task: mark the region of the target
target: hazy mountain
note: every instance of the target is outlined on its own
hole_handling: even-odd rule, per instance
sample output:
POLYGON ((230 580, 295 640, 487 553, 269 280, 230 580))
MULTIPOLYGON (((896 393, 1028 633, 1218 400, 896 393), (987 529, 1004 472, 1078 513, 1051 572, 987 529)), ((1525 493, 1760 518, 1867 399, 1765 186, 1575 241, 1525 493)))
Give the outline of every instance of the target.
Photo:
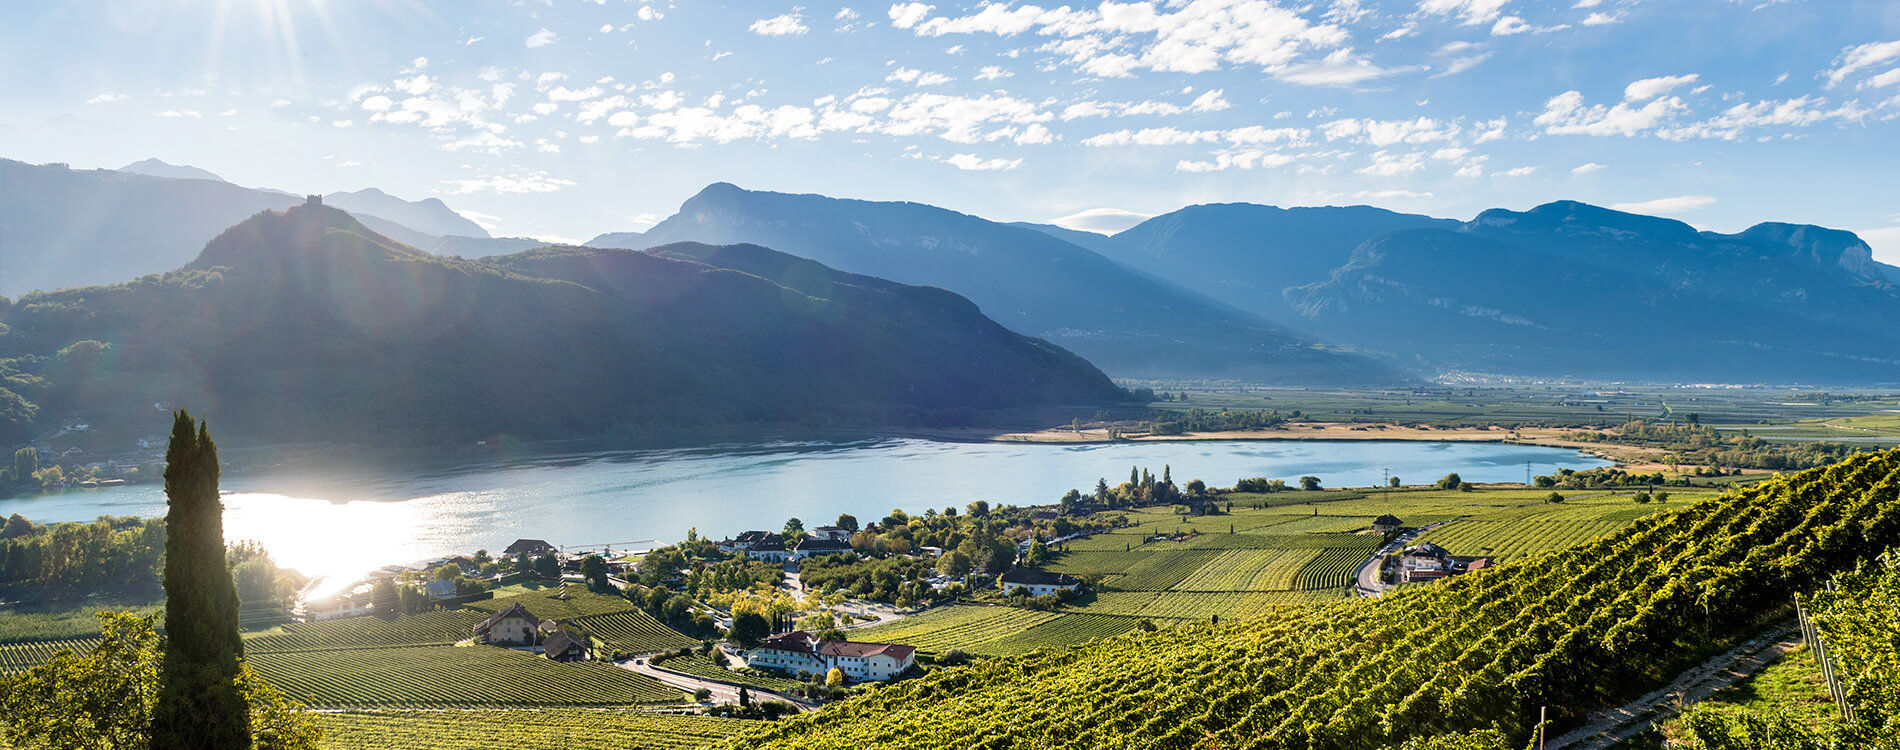
POLYGON ((159 177, 178 179, 199 179, 223 182, 222 177, 203 169, 186 165, 174 165, 155 158, 148 158, 120 168, 116 171, 159 177))
POLYGON ((1016 331, 1055 341, 1118 376, 1240 377, 1277 382, 1392 382, 1394 373, 1358 357, 1321 348, 1262 319, 1127 269, 1093 252, 1040 231, 1009 226, 927 205, 749 191, 723 183, 712 185, 684 203, 679 212, 644 233, 641 244, 653 246, 686 240, 715 244, 753 243, 808 258, 832 267, 906 283, 938 286, 969 297, 990 317, 1016 331))
POLYGON ((603 233, 584 244, 588 247, 605 248, 640 249, 648 246, 644 239, 643 233, 634 231, 603 233))
MULTIPOLYGON (((118 282, 175 269, 192 259, 208 241, 226 228, 264 209, 284 209, 302 202, 304 196, 238 186, 191 167, 178 167, 150 159, 128 166, 142 171, 73 170, 61 164, 33 165, 0 158, 0 296, 13 297, 35 289, 45 290, 118 282)), ((488 234, 435 199, 408 203, 374 190, 342 195, 345 203, 371 202, 406 219, 366 210, 358 218, 375 230, 412 245, 433 247, 445 244, 436 234, 406 223, 411 220, 474 235, 459 247, 469 256, 519 251, 521 243, 482 246, 488 234)))
POLYGON ((1194 205, 1152 218, 1091 246, 1113 260, 1204 293, 1219 300, 1270 319, 1290 320, 1292 313, 1282 293, 1285 288, 1326 280, 1334 269, 1346 263, 1355 248, 1367 240, 1390 231, 1430 227, 1456 227, 1458 222, 1390 211, 1367 206, 1282 208, 1244 203, 1194 205))
POLYGON ((396 223, 411 230, 434 236, 458 236, 484 238, 491 236, 480 225, 452 210, 438 198, 429 198, 419 201, 407 201, 372 187, 353 192, 335 192, 324 196, 324 203, 355 214, 370 214, 396 223))
POLYGON ((431 238, 424 244, 415 244, 417 248, 439 255, 475 258, 511 254, 548 246, 549 242, 527 237, 484 237, 446 236, 431 238))
POLYGON ((1087 249, 1106 255, 1112 242, 1110 235, 1071 229, 1051 224, 1028 222, 1011 222, 1006 225, 1042 232, 1087 249))
POLYGON ((190 405, 235 439, 271 442, 416 442, 514 436, 545 437, 603 432, 627 425, 686 425, 795 420, 912 423, 962 417, 958 409, 1047 404, 1099 404, 1121 394, 1098 369, 1058 347, 1008 331, 955 294, 847 274, 761 248, 668 247, 652 254, 623 250, 548 248, 482 261, 444 259, 392 242, 335 208, 297 206, 284 213, 263 212, 221 233, 183 270, 130 283, 37 293, 0 307, 0 429, 12 439, 83 413, 94 430, 140 434, 162 428, 162 405, 190 405), (743 258, 752 268, 797 267, 795 285, 688 259, 743 258))
POLYGON ((1700 232, 1681 222, 1563 201, 1519 213, 1495 208, 1451 229, 1417 229, 1386 233, 1361 245, 1327 280, 1287 291, 1288 298, 1319 334, 1442 367, 1525 374, 1747 382, 1796 380, 1831 383, 1900 382, 1900 294, 1867 245, 1850 232, 1787 224, 1761 224, 1735 235, 1700 232))

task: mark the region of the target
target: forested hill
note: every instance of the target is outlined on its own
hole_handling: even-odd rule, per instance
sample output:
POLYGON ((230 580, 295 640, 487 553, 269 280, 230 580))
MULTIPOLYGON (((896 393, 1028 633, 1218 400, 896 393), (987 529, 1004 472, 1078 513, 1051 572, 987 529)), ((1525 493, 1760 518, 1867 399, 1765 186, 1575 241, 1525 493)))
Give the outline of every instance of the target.
POLYGON ((682 247, 668 253, 553 247, 477 261, 442 258, 387 240, 335 208, 298 206, 283 213, 265 211, 227 230, 181 271, 120 284, 32 294, 0 308, 0 425, 13 443, 81 418, 96 430, 146 430, 167 406, 186 405, 215 419, 226 435, 268 442, 472 440, 503 434, 536 438, 595 433, 626 425, 689 425, 841 418, 856 423, 925 423, 973 408, 1103 403, 1121 394, 1099 370, 1057 346, 1011 333, 954 294, 847 275, 761 248, 738 250, 758 263, 799 268, 787 283, 686 258, 696 254, 715 261, 716 249, 682 247))

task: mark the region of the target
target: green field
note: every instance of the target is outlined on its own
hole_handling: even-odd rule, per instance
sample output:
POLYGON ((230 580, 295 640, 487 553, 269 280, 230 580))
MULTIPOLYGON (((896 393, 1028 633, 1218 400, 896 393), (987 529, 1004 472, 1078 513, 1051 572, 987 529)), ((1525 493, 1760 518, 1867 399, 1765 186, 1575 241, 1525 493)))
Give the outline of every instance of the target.
POLYGON ((571 585, 529 592, 507 597, 477 601, 464 605, 471 609, 492 613, 505 608, 511 604, 518 603, 540 619, 566 620, 597 615, 630 611, 639 608, 623 597, 592 593, 582 586, 571 585))
POLYGON ((761 674, 743 674, 718 666, 708 657, 695 654, 690 656, 668 658, 654 666, 659 668, 728 683, 741 684, 776 692, 785 692, 802 684, 796 680, 768 676, 761 674))
POLYGON ((608 650, 631 653, 641 653, 693 645, 700 642, 668 627, 643 610, 636 610, 584 617, 573 620, 572 624, 602 642, 608 650))
POLYGON ((21 672, 50 660, 52 656, 62 650, 70 650, 80 654, 87 653, 101 641, 97 637, 46 641, 29 641, 10 643, 0 643, 0 676, 21 672))
POLYGON ((980 645, 1018 634, 1036 626, 1060 618, 1062 614, 1006 607, 953 605, 936 608, 890 623, 848 632, 853 641, 902 643, 935 652, 944 652, 954 647, 976 654, 980 645))
POLYGON ((319 750, 522 750, 530 748, 560 748, 564 750, 670 750, 701 747, 752 726, 737 720, 655 714, 618 710, 560 709, 448 709, 444 710, 388 710, 329 712, 314 715, 324 735, 319 750))
POLYGON ((292 623, 272 631, 247 636, 245 642, 247 650, 260 651, 359 648, 456 643, 473 637, 473 626, 486 617, 485 613, 469 610, 447 610, 402 616, 392 619, 366 616, 307 623, 292 623))
POLYGON ((292 698, 316 706, 559 705, 612 705, 677 702, 687 696, 651 678, 603 662, 557 663, 524 652, 484 646, 425 646, 393 648, 250 653, 249 660, 262 677, 292 698))

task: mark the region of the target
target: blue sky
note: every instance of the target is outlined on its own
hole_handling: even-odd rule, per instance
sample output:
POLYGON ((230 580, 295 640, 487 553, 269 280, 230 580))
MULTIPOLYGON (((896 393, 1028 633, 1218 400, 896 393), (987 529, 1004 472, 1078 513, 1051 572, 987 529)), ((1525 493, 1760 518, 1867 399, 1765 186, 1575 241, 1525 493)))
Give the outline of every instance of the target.
POLYGON ((700 2, 693 0, 77 0, 0 6, 0 157, 113 168, 148 156, 207 168, 236 183, 312 193, 375 186, 410 199, 438 196, 500 234, 571 240, 650 225, 706 184, 931 203, 1000 220, 1036 220, 1107 230, 1194 202, 1245 201, 1280 205, 1365 204, 1463 219, 1493 205, 1519 209, 1565 197, 1666 215, 1724 232, 1772 219, 1855 229, 1890 263, 1900 260, 1900 3, 1870 0, 1374 0, 1170 0, 1126 3, 700 2))

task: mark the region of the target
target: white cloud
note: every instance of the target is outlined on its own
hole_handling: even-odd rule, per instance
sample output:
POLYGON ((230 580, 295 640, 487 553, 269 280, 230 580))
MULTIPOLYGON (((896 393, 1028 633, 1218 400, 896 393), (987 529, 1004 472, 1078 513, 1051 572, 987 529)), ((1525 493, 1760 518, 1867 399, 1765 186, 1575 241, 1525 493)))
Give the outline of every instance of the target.
POLYGON ((1667 215, 1697 210, 1713 204, 1718 200, 1712 196, 1694 195, 1686 195, 1638 202, 1615 203, 1609 207, 1615 210, 1641 214, 1667 215))
POLYGON ((649 5, 643 5, 638 11, 636 16, 639 20, 646 21, 651 21, 663 19, 664 15, 662 12, 655 10, 649 5))
POLYGON ((1699 77, 1697 73, 1678 76, 1671 76, 1643 79, 1630 83, 1625 90, 1625 99, 1632 102, 1645 101, 1667 93, 1681 86, 1695 82, 1699 77))
POLYGON ((940 160, 944 163, 950 164, 962 170, 985 171, 1002 171, 1013 170, 1020 166, 1023 160, 1019 158, 1014 160, 1000 158, 986 159, 981 159, 973 154, 956 154, 948 158, 940 160))
POLYGON ((1571 170, 1572 174, 1576 174, 1581 175, 1603 170, 1607 167, 1601 163, 1590 162, 1576 167, 1571 170))
POLYGON ((809 32, 809 27, 803 23, 801 9, 795 9, 793 12, 765 19, 757 20, 749 26, 749 30, 753 33, 764 36, 776 36, 801 35, 809 32))
POLYGON ((1900 265, 1900 225, 1879 228, 1859 230, 1855 233, 1872 248, 1875 260, 1893 265, 1900 265))
POLYGON ((975 77, 978 80, 996 80, 1009 77, 1013 77, 1014 73, 1006 70, 999 66, 983 66, 975 77))
POLYGON ((554 32, 544 27, 537 32, 527 37, 524 44, 529 48, 537 48, 551 44, 558 39, 558 35, 554 32))
POLYGON ((1511 177, 1526 176, 1535 172, 1539 168, 1535 166, 1522 166, 1494 173, 1494 175, 1500 176, 1511 177))
POLYGON ((1519 16, 1512 15, 1499 18, 1494 24, 1490 32, 1494 36, 1506 36, 1527 33, 1535 33, 1540 34, 1564 30, 1570 27, 1566 24, 1560 24, 1552 26, 1537 26, 1529 23, 1519 16))
POLYGON ((1178 172, 1200 173, 1238 169, 1243 170, 1284 166, 1295 161, 1295 157, 1278 151, 1259 149, 1236 149, 1215 152, 1213 161, 1197 160, 1180 160, 1175 167, 1178 172))
POLYGON ((514 194, 555 192, 562 188, 575 185, 573 181, 550 177, 547 172, 538 170, 510 175, 485 175, 474 178, 452 179, 440 181, 449 189, 436 191, 452 195, 461 195, 488 192, 514 194))
POLYGON ((183 110, 168 110, 156 113, 156 116, 167 118, 186 118, 199 119, 203 116, 197 110, 187 109, 183 110))
POLYGON ((834 16, 834 20, 848 21, 858 18, 860 14, 849 7, 842 7, 834 16))
POLYGON ((1153 216, 1152 214, 1145 214, 1114 208, 1091 208, 1051 220, 1051 224, 1073 230, 1098 233, 1108 235, 1127 229, 1153 216))
POLYGON ((909 68, 899 67, 884 78, 888 82, 901 82, 912 83, 919 87, 943 84, 954 80, 954 78, 939 73, 929 72, 909 68))
POLYGON ((1656 128, 1676 115, 1688 110, 1679 98, 1671 96, 1655 99, 1635 108, 1628 102, 1622 102, 1610 108, 1600 105, 1586 105, 1580 92, 1570 91, 1551 98, 1546 103, 1545 110, 1534 119, 1535 124, 1544 126, 1547 134, 1618 135, 1633 136, 1656 128))
POLYGON ((1486 53, 1456 58, 1443 70, 1433 75, 1432 78, 1441 78, 1459 74, 1475 68, 1490 58, 1493 53, 1486 53))
POLYGON ((1372 164, 1354 171, 1358 173, 1379 176, 1397 176, 1411 173, 1424 168, 1426 160, 1426 154, 1422 152, 1412 152, 1404 154, 1392 154, 1381 149, 1372 155, 1372 164))
POLYGON ((1350 139, 1364 142, 1377 147, 1383 147, 1401 143, 1418 144, 1450 140, 1461 132, 1461 127, 1454 123, 1422 117, 1413 120, 1392 120, 1388 121, 1349 118, 1328 122, 1321 126, 1322 133, 1330 140, 1350 139))
POLYGON ((1422 0, 1419 5, 1419 11, 1424 14, 1446 16, 1459 16, 1463 25, 1478 25, 1492 22, 1499 18, 1502 9, 1510 0, 1422 0))
POLYGON ((1895 41, 1871 43, 1844 48, 1835 61, 1835 67, 1826 72, 1827 87, 1832 88, 1856 72, 1900 57, 1900 40, 1895 41))
POLYGON ((119 102, 128 99, 126 95, 114 92, 105 92, 85 100, 85 104, 94 105, 119 102))
POLYGON ((1386 68, 1375 65, 1363 57, 1353 56, 1351 47, 1335 50, 1319 61, 1287 65, 1270 70, 1276 79, 1292 83, 1319 86, 1349 86, 1382 77, 1425 70, 1428 66, 1418 65, 1386 68))
POLYGON ((889 9, 889 17, 894 27, 901 29, 911 29, 927 17, 934 7, 920 2, 908 2, 894 5, 889 9))
POLYGON ((1582 22, 1586 26, 1596 26, 1613 24, 1622 22, 1622 18, 1620 14, 1601 12, 1593 12, 1587 16, 1582 22))

